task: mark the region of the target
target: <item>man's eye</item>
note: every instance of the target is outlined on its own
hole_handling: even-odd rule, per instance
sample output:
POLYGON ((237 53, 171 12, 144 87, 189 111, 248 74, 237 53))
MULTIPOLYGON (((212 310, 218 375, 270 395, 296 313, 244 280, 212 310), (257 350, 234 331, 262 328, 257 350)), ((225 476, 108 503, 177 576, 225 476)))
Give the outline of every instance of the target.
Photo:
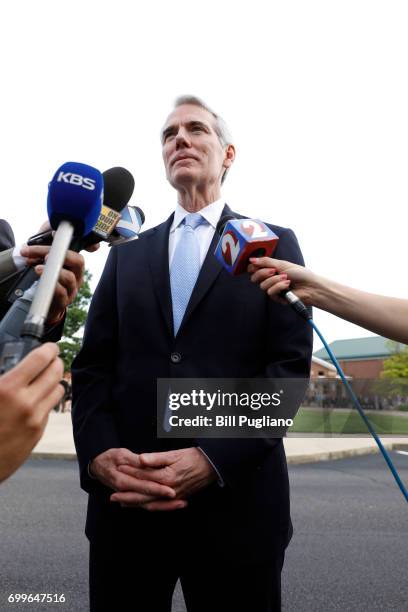
POLYGON ((203 128, 199 126, 195 126, 191 129, 193 129, 193 131, 203 131, 203 128))

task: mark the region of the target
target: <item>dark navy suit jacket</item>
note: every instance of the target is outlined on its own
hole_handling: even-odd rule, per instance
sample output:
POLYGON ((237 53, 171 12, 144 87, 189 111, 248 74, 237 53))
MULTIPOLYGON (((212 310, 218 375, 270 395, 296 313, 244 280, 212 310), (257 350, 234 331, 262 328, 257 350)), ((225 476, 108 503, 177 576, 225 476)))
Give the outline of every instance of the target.
MULTIPOLYGON (((138 240, 112 249, 91 305, 85 331, 83 346, 73 365, 73 415, 74 436, 80 465, 81 485, 89 494, 86 532, 89 538, 103 537, 118 521, 129 521, 129 528, 158 535, 177 529, 179 537, 200 545, 200 555, 229 560, 241 558, 258 560, 269 557, 286 546, 291 536, 288 477, 283 442, 279 439, 226 439, 170 440, 156 438, 156 378, 194 378, 309 377, 313 335, 310 328, 292 309, 274 303, 245 275, 231 277, 213 255, 218 238, 214 236, 177 336, 173 335, 168 255, 168 237, 173 215, 166 222, 141 234, 138 240), (190 498, 187 510, 154 514, 141 509, 124 509, 108 501, 110 491, 87 474, 87 466, 94 457, 111 448, 125 447, 137 453, 193 446, 200 446, 217 468, 225 483, 224 488, 214 483, 190 498), (175 351, 182 357, 176 364, 170 358, 175 351)), ((304 264, 296 238, 291 230, 269 225, 279 237, 275 257, 304 264)), ((226 206, 223 214, 232 213, 226 206)))

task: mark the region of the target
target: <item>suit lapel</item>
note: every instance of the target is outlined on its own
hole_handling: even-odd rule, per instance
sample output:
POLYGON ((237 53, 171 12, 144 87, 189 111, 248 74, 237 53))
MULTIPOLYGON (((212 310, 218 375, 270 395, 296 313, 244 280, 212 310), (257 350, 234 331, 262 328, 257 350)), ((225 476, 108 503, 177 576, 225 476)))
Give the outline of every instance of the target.
POLYGON ((168 245, 170 228, 173 220, 174 214, 172 214, 167 221, 157 227, 149 241, 149 247, 148 258, 152 276, 153 284, 165 321, 169 331, 173 337, 173 331, 172 308, 169 270, 168 245))
MULTIPOLYGON (((171 292, 169 270, 168 245, 170 228, 173 221, 174 214, 172 214, 167 221, 157 227, 149 241, 149 251, 148 255, 154 288, 167 326, 170 334, 174 336, 171 292)), ((215 232, 195 286, 178 332, 182 331, 185 324, 213 284, 220 273, 223 267, 213 254, 219 240, 219 235, 215 232)), ((229 207, 225 205, 221 216, 230 215, 241 216, 232 212, 229 207)))
MULTIPOLYGON (((223 268, 222 264, 218 260, 214 255, 214 252, 220 237, 217 232, 215 232, 206 256, 200 271, 196 284, 194 288, 180 327, 178 334, 182 330, 186 322, 191 316, 201 301, 207 293, 213 284, 223 268)), ((221 216, 234 214, 229 207, 225 205, 221 216)))

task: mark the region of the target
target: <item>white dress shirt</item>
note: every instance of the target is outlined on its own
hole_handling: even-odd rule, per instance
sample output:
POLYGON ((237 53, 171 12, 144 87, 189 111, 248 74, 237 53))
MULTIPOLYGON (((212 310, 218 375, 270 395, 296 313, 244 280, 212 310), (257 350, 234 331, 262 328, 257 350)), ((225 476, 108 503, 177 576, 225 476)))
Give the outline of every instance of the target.
MULTIPOLYGON (((200 248, 200 268, 206 256, 216 229, 217 224, 221 216, 225 203, 224 199, 219 199, 197 212, 199 212, 207 222, 198 226, 195 230, 195 234, 198 240, 200 248)), ((183 226, 181 224, 184 219, 189 213, 179 204, 177 204, 172 225, 170 229, 169 238, 169 265, 170 269, 175 250, 181 235, 183 226)))

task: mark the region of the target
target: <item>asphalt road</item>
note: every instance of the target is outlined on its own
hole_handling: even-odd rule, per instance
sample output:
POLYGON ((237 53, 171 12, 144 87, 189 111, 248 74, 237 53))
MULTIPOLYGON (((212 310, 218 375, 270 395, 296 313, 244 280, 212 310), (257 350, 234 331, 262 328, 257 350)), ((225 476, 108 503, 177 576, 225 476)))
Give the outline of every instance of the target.
MULTIPOLYGON (((359 611, 408 611, 408 507, 380 456, 371 456, 290 467, 292 499, 292 512, 295 534, 287 553, 283 578, 284 610, 302 612, 359 611)), ((0 486, 0 611, 37 611, 85 612, 87 608, 87 542, 83 534, 87 496, 78 488, 77 464, 68 460, 30 460, 16 475, 0 486), (8 603, 7 598, 12 593, 37 593, 64 594, 66 603, 8 603)), ((408 485, 408 455, 391 453, 404 479, 408 485)), ((180 590, 176 589, 173 612, 184 612, 185 608, 180 590)))

